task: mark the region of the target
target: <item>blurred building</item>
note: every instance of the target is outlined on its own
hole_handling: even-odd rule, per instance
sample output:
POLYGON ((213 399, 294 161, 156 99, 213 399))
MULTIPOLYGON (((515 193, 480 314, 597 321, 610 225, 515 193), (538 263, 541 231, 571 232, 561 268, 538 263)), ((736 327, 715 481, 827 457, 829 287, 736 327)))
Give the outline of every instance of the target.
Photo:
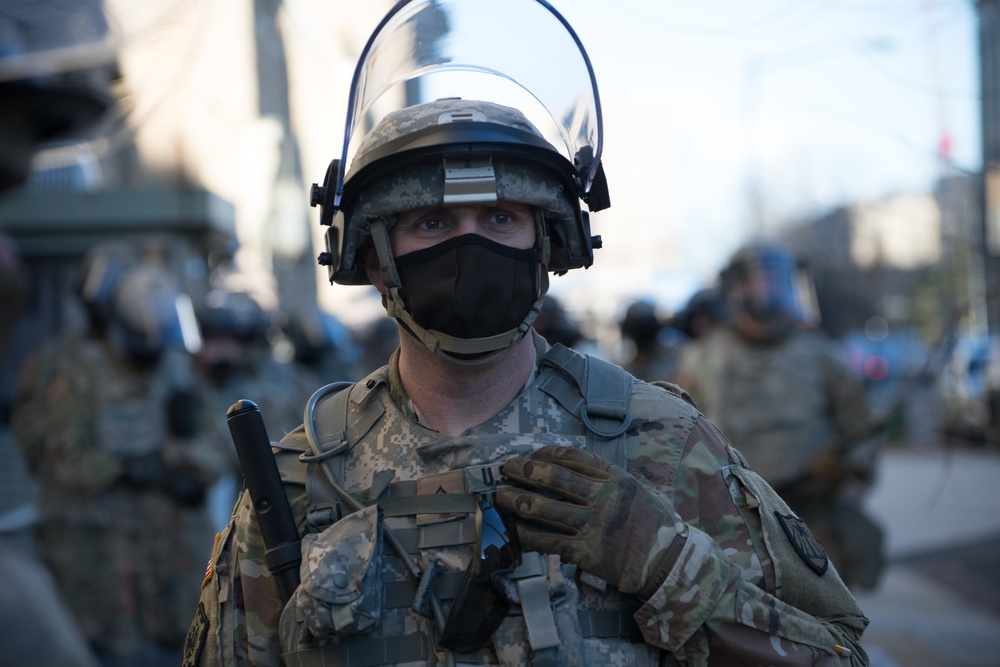
POLYGON ((917 318, 916 304, 922 281, 920 275, 939 265, 943 256, 942 209, 934 195, 921 193, 903 193, 875 202, 843 206, 819 218, 787 230, 786 238, 806 260, 813 276, 824 330, 838 337, 849 331, 863 328, 870 317, 880 316, 895 326, 913 327, 917 318))

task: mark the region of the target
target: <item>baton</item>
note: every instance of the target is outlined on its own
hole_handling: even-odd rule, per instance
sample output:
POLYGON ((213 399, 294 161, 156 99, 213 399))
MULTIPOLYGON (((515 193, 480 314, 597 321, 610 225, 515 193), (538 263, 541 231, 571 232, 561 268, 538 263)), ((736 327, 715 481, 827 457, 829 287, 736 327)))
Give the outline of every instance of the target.
POLYGON ((299 566, 301 561, 300 538, 293 514, 286 495, 259 408, 253 401, 242 399, 235 402, 227 411, 227 420, 265 546, 265 558, 268 569, 277 582, 282 601, 287 602, 299 584, 299 566))

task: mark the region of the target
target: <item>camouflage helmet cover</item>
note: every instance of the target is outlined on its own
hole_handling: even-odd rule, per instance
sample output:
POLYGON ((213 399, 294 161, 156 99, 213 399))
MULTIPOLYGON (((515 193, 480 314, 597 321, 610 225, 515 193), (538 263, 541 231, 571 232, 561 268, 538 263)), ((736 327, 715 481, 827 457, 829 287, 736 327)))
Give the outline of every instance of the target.
POLYGON ((364 138, 346 178, 340 207, 330 223, 333 228, 328 236, 328 250, 334 256, 330 282, 361 285, 367 282, 360 250, 370 234, 369 219, 381 216, 391 225, 399 212, 445 203, 446 171, 444 156, 488 156, 498 200, 514 201, 538 207, 544 214, 552 241, 551 270, 560 272, 593 262, 589 223, 579 204, 577 176, 573 165, 544 140, 539 132, 518 109, 486 102, 451 98, 409 107, 389 114, 364 138))

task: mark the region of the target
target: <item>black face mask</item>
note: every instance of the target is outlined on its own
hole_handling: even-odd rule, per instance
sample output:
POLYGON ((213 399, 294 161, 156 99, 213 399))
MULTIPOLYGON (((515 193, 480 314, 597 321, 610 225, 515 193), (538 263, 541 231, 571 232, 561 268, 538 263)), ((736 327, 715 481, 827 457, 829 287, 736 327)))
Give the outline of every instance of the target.
POLYGON ((395 260, 401 283, 400 293, 406 310, 421 327, 465 339, 493 336, 518 328, 539 297, 537 282, 538 273, 535 248, 515 249, 474 234, 469 234, 453 238, 431 247, 405 254, 395 260))

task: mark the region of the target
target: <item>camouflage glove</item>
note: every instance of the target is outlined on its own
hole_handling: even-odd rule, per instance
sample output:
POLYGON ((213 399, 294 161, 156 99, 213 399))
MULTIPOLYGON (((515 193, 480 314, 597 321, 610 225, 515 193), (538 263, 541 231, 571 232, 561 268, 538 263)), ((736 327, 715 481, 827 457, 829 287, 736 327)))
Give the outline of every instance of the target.
POLYGON ((549 446, 536 451, 530 459, 514 458, 504 463, 504 474, 513 485, 498 488, 497 503, 517 521, 518 534, 523 549, 558 555, 566 562, 570 562, 616 586, 622 592, 648 599, 662 583, 679 556, 687 530, 669 501, 648 482, 601 458, 579 449, 549 446))

